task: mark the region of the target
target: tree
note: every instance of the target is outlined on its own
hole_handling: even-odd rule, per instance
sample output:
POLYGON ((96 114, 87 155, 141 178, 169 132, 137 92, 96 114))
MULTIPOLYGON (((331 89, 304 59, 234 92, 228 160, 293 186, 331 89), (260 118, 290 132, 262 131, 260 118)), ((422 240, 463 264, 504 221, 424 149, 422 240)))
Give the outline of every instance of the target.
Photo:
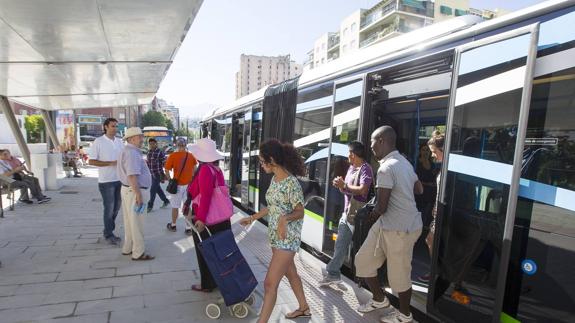
POLYGON ((167 126, 166 121, 166 119, 162 113, 158 111, 149 111, 143 115, 142 120, 142 125, 143 127, 152 126, 167 126))
POLYGON ((173 122, 169 119, 165 118, 165 126, 169 129, 173 131, 175 130, 174 127, 173 122))
POLYGON ((24 125, 27 132, 27 139, 28 143, 38 143, 42 142, 44 131, 45 133, 45 126, 44 121, 41 115, 26 115, 24 125))

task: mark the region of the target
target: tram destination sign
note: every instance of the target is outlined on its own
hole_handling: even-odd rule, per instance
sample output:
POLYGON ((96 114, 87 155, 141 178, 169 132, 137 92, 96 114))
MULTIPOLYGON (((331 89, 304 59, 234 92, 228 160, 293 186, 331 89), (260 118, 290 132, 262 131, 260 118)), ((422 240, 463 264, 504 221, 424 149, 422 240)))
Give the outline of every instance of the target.
POLYGON ((557 145, 558 143, 558 138, 526 138, 525 141, 525 145, 557 145))

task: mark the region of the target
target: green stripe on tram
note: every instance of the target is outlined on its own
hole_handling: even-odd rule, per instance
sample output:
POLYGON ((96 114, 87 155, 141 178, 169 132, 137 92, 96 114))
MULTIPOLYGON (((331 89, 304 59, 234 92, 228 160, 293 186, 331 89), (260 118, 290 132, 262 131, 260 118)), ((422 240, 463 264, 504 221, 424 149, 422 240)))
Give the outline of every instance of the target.
POLYGON ((325 222, 322 216, 311 211, 307 209, 304 209, 304 214, 317 221, 321 223, 325 222))
POLYGON ((500 322, 503 323, 519 323, 522 322, 518 320, 507 314, 503 312, 501 312, 500 318, 500 322))

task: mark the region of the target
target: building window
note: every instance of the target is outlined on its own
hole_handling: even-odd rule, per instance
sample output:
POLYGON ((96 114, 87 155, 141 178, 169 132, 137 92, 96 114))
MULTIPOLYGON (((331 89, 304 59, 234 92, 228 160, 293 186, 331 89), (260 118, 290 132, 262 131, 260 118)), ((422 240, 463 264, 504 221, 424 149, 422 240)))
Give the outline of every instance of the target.
POLYGON ((353 23, 352 23, 351 27, 351 31, 352 33, 355 32, 357 24, 355 22, 353 23))
POLYGON ((321 61, 322 64, 326 63, 325 62, 325 58, 322 58, 321 61))
POLYGON ((455 9, 455 16, 462 16, 467 14, 467 11, 462 9, 455 9))
POLYGON ((347 49, 347 45, 343 45, 342 50, 343 53, 346 53, 347 49))
POLYGON ((356 40, 352 40, 350 43, 350 49, 356 48, 356 40))
POLYGON ((343 37, 346 37, 348 32, 348 28, 345 28, 343 32, 343 37))
POLYGON ((453 12, 452 8, 447 6, 441 5, 440 8, 440 13, 444 14, 445 15, 452 15, 452 10, 453 12))

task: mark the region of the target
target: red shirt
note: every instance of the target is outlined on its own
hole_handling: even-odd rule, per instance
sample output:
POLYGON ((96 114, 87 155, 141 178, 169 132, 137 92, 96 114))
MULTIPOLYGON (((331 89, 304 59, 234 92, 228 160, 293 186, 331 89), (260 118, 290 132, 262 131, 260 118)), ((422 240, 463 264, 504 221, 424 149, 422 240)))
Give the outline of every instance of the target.
POLYGON ((201 193, 199 201, 199 205, 195 203, 192 204, 193 209, 197 219, 205 223, 216 181, 217 181, 218 186, 225 186, 225 182, 222 171, 219 167, 209 163, 202 163, 197 175, 188 187, 188 192, 193 199, 201 193))
POLYGON ((13 169, 22 165, 22 161, 21 163, 20 160, 12 156, 11 159, 8 160, 8 163, 12 168, 13 169))

